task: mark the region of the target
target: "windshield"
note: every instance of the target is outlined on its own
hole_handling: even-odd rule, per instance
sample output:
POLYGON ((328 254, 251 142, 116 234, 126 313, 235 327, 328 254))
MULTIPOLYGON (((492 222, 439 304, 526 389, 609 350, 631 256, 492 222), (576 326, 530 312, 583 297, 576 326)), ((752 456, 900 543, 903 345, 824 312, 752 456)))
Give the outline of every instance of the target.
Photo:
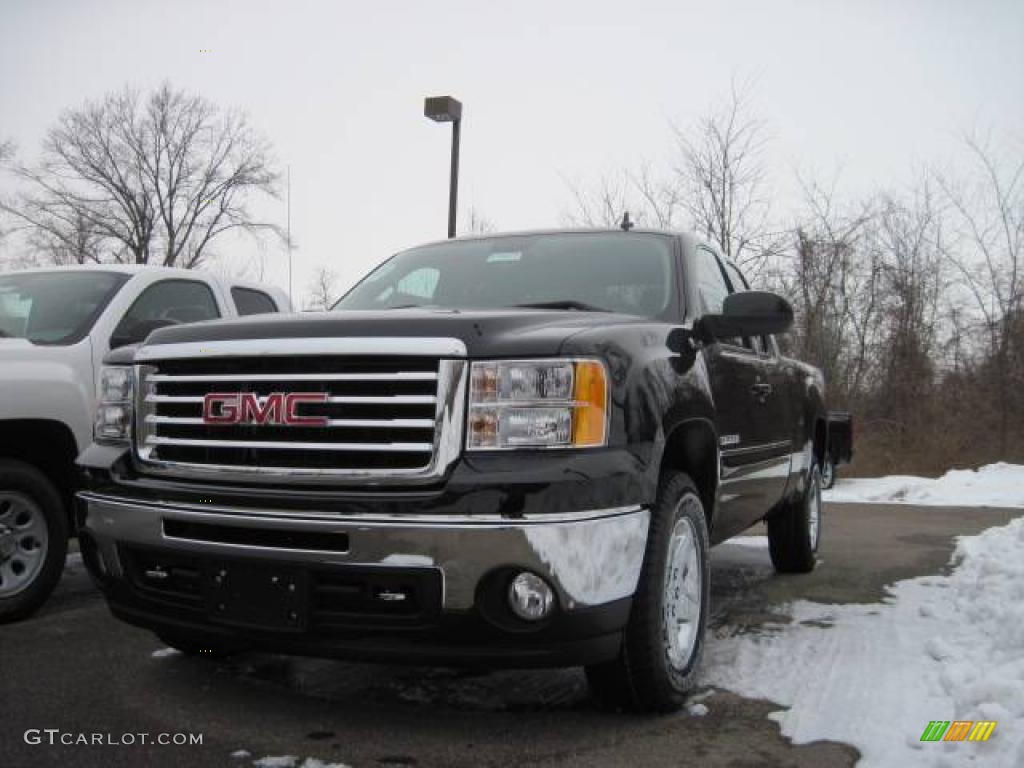
POLYGON ((553 308, 603 310, 642 316, 657 316, 668 308, 672 292, 672 241, 668 236, 634 233, 567 233, 488 238, 431 245, 400 253, 371 273, 334 306, 334 310, 368 310, 420 306, 469 309, 521 306, 547 306, 553 308))
POLYGON ((97 271, 55 272, 0 275, 0 337, 24 338, 34 343, 58 345, 74 343, 86 335, 97 318, 118 290, 127 280, 130 275, 97 271))

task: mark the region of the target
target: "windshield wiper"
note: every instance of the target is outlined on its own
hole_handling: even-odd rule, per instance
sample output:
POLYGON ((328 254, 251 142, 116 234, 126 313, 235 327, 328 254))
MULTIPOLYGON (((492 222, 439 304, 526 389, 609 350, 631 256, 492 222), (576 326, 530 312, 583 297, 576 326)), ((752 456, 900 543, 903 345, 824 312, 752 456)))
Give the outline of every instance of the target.
POLYGON ((606 309, 575 300, 557 300, 554 301, 517 304, 512 306, 519 308, 552 309, 556 309, 572 310, 594 312, 608 312, 606 309))

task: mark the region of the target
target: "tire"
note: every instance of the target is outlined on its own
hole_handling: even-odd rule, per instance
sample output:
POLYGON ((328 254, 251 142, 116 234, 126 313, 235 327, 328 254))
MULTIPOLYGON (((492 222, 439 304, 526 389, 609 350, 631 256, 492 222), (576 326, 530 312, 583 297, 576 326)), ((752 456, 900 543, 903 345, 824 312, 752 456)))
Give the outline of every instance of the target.
POLYGON ((788 502, 766 520, 770 555, 775 570, 780 573, 809 573, 815 568, 816 554, 820 541, 822 512, 821 497, 821 474, 818 462, 814 459, 808 475, 804 493, 788 502))
POLYGON ((832 459, 830 455, 826 454, 822 467, 822 488, 826 490, 830 489, 834 486, 837 476, 837 464, 832 459))
POLYGON ((669 712, 678 709, 694 684, 703 650, 710 598, 710 576, 708 532, 704 509, 696 488, 689 476, 681 472, 669 471, 661 478, 657 500, 652 508, 646 553, 619 657, 607 663, 586 667, 586 673, 591 690, 600 705, 645 712, 669 712), (677 611, 689 615, 689 622, 677 620, 676 633, 671 636, 667 630, 677 611))
POLYGON ((16 460, 1 459, 0 464, 0 625, 29 617, 44 603, 56 586, 64 569, 69 531, 67 513, 60 493, 51 481, 32 465, 16 460))
POLYGON ((200 636, 190 636, 180 635, 173 632, 160 632, 156 634, 163 643, 183 654, 191 656, 203 656, 213 658, 225 658, 233 654, 236 650, 228 648, 218 641, 200 636))

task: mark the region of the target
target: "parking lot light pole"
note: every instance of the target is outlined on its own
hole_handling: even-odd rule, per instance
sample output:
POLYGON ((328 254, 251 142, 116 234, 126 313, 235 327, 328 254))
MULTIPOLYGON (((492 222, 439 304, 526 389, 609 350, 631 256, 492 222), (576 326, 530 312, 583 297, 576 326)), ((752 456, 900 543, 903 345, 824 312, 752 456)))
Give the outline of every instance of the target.
POLYGON ((450 175, 448 229, 448 238, 454 238, 456 234, 456 220, 459 164, 459 153, 462 106, 459 101, 449 96, 425 98, 424 115, 436 122, 452 122, 451 168, 450 175))

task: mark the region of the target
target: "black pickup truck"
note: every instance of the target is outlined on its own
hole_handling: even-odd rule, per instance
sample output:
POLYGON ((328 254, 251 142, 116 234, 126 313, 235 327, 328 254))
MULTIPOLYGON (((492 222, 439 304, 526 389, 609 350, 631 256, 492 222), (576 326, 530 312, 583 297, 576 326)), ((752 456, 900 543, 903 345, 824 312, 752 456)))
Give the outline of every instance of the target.
POLYGON ((83 558, 118 618, 148 629, 181 650, 224 652, 247 649, 351 659, 504 666, 584 666, 599 701, 659 712, 679 706, 700 662, 709 610, 709 547, 765 519, 773 564, 781 572, 811 571, 821 531, 820 472, 827 437, 822 378, 818 370, 780 355, 774 336, 791 326, 792 310, 781 297, 751 290, 739 269, 693 237, 665 231, 540 231, 445 241, 400 252, 366 277, 330 313, 206 323, 155 331, 141 347, 108 357, 95 442, 79 459, 88 483, 79 507, 83 558))

